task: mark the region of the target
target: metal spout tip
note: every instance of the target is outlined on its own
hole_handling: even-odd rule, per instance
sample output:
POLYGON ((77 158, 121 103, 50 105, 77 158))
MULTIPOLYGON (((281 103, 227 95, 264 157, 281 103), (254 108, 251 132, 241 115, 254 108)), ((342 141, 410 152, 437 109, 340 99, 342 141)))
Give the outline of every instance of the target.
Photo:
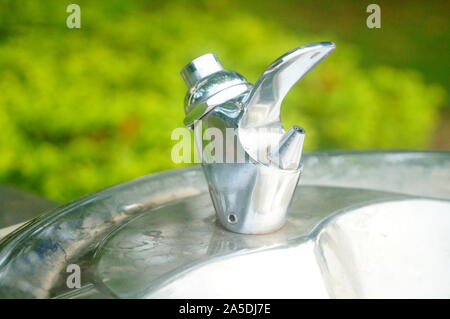
POLYGON ((334 50, 336 48, 336 44, 333 42, 327 41, 323 41, 319 43, 326 47, 328 47, 332 50, 334 50))
POLYGON ((305 130, 299 126, 295 125, 284 134, 280 140, 279 144, 269 150, 269 159, 272 163, 285 170, 295 170, 299 169, 301 157, 305 134, 305 130))

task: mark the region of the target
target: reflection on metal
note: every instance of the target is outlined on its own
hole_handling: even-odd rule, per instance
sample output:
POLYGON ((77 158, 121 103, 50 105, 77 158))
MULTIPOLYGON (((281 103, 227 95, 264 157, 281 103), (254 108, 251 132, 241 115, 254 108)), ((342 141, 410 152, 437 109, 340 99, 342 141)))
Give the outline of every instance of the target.
POLYGON ((10 226, 0 229, 0 239, 4 237, 12 232, 25 224, 26 224, 26 222, 22 222, 24 223, 21 223, 10 226))
POLYGON ((328 42, 320 42, 296 48, 277 59, 267 68, 253 86, 237 73, 225 70, 215 55, 207 54, 197 58, 188 64, 181 73, 189 89, 185 99, 186 125, 194 128, 198 150, 210 143, 202 140, 203 131, 209 129, 219 130, 226 139, 223 154, 243 154, 244 161, 225 164, 217 152, 209 158, 201 154, 202 164, 218 220, 225 228, 234 232, 246 234, 260 234, 272 232, 284 225, 288 208, 290 204, 301 173, 300 161, 305 131, 297 125, 285 132, 280 121, 280 110, 282 101, 293 85, 335 48, 335 44, 328 42), (230 138, 226 131, 231 129, 236 132, 236 144, 234 135, 230 138))
POLYGON ((302 185, 294 196, 285 227, 269 234, 257 236, 231 233, 215 222, 214 211, 201 168, 197 166, 152 175, 110 188, 68 204, 39 217, 0 241, 0 297, 63 298, 153 298, 172 297, 245 298, 349 298, 431 297, 450 298, 450 234, 450 152, 324 152, 307 154, 302 158, 305 169, 302 185), (70 290, 65 286, 67 264, 79 264, 82 270, 81 289, 70 290))

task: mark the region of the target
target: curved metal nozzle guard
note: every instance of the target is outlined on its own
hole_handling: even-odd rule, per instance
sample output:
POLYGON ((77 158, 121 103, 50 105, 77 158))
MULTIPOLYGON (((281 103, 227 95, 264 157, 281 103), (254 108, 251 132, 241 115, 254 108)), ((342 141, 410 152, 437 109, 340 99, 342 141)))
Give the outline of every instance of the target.
POLYGON ((292 86, 336 47, 332 42, 321 42, 297 48, 280 57, 265 70, 254 86, 249 83, 239 73, 224 70, 216 55, 206 54, 190 62, 181 73, 189 89, 185 101, 185 125, 194 129, 196 143, 218 220, 227 229, 235 232, 247 234, 260 234, 275 231, 285 223, 286 214, 301 173, 301 155, 305 132, 301 127, 295 126, 287 131, 283 129, 280 119, 280 109, 282 101, 292 86))

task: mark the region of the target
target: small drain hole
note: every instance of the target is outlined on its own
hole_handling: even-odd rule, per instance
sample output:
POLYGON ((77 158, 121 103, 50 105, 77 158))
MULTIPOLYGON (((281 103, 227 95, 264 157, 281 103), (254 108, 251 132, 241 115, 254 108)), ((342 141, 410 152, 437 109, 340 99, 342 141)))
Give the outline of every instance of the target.
POLYGON ((228 222, 232 224, 233 224, 237 223, 238 219, 236 215, 232 213, 233 214, 229 214, 228 217, 228 222))

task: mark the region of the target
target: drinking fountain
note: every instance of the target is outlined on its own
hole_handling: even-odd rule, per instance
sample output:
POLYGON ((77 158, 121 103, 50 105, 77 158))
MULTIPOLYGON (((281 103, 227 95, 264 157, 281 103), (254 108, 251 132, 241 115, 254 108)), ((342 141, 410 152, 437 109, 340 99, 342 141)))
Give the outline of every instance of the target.
POLYGON ((305 130, 296 125, 286 131, 281 124, 280 111, 282 101, 294 84, 336 47, 332 42, 321 42, 296 48, 277 59, 264 71, 254 86, 238 73, 224 69, 215 54, 206 54, 195 59, 182 69, 181 73, 189 89, 185 99, 185 125, 193 128, 203 168, 218 221, 227 229, 235 232, 247 234, 258 234, 271 232, 280 228, 285 222, 287 210, 291 201, 301 173, 300 163, 305 130), (221 141, 220 145, 216 145, 214 154, 210 155, 203 152, 210 140, 201 138, 209 130, 215 131, 215 141, 221 141))
POLYGON ((301 154, 305 132, 299 125, 285 131, 280 122, 280 104, 291 87, 309 70, 334 49, 333 43, 322 42, 294 49, 271 64, 253 86, 237 73, 224 69, 215 55, 208 54, 195 59, 182 70, 182 75, 189 89, 185 101, 185 125, 193 130, 202 164, 149 175, 109 188, 46 211, 13 227, 0 229, 0 296, 0 298, 450 298, 450 152, 397 150, 385 151, 324 151, 301 154), (79 286, 68 285, 74 268, 79 268, 79 286), (219 142, 222 135, 229 136, 221 146, 219 142))

